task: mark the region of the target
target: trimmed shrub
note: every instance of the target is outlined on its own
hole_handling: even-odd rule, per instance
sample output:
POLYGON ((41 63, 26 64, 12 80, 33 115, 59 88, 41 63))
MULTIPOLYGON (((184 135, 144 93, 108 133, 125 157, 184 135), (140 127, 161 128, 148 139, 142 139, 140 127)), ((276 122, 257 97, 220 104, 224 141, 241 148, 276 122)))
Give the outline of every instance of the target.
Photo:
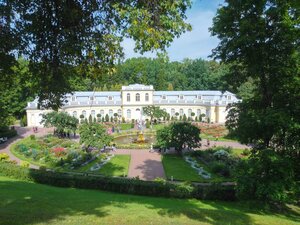
POLYGON ((9 138, 15 137, 17 135, 17 131, 14 129, 10 129, 7 127, 0 127, 0 138, 6 137, 9 138))
POLYGON ((211 166, 210 167, 211 171, 214 173, 220 174, 221 175, 225 177, 230 177, 230 170, 229 168, 225 163, 221 162, 213 162, 211 166))
POLYGON ((30 165, 28 162, 24 161, 23 160, 20 164, 20 166, 25 168, 29 168, 29 164, 30 165))
POLYGON ((6 153, 0 153, 0 161, 5 161, 9 160, 9 155, 6 153))
POLYGON ((230 201, 235 200, 235 193, 234 186, 228 186, 212 185, 198 186, 186 183, 182 183, 176 184, 168 182, 152 181, 145 181, 137 179, 119 178, 114 177, 96 176, 85 173, 80 174, 56 172, 52 171, 38 170, 22 167, 6 162, 0 162, 0 174, 18 179, 56 186, 63 187, 67 187, 91 189, 103 190, 121 193, 141 195, 151 196, 185 198, 192 198, 212 200, 226 200, 230 201))

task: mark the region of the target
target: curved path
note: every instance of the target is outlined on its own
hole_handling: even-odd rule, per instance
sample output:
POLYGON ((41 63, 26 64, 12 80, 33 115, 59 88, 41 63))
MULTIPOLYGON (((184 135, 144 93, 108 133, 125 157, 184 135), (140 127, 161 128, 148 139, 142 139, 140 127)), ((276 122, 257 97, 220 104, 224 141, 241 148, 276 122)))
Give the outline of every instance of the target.
MULTIPOLYGON (((34 133, 32 129, 33 128, 21 127, 17 127, 16 125, 15 129, 17 130, 18 135, 15 137, 10 139, 6 142, 2 144, 0 144, 0 153, 7 153, 9 156, 11 161, 15 161, 18 165, 19 164, 23 161, 22 160, 13 155, 10 151, 10 149, 11 145, 19 140, 29 136, 29 135, 33 134, 37 136, 44 136, 48 134, 53 132, 53 129, 51 128, 39 128, 37 133, 34 133)), ((35 169, 39 168, 38 166, 30 164, 30 168, 35 168, 35 169)))

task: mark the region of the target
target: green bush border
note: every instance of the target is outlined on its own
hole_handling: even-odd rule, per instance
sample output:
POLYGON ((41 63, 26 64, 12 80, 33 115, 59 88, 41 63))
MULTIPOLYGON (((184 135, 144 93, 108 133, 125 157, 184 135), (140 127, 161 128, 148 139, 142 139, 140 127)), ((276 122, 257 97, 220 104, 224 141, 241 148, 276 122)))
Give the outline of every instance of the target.
POLYGON ((206 200, 219 200, 232 201, 236 199, 235 192, 235 187, 230 185, 224 186, 219 184, 205 185, 193 185, 186 183, 174 183, 158 181, 145 181, 134 179, 99 176, 95 176, 84 174, 74 174, 33 169, 21 167, 11 163, 5 162, 0 162, 0 175, 11 177, 22 180, 62 187, 82 188, 87 189, 93 189, 116 192, 121 193, 141 195, 161 197, 188 198, 194 198, 206 200))

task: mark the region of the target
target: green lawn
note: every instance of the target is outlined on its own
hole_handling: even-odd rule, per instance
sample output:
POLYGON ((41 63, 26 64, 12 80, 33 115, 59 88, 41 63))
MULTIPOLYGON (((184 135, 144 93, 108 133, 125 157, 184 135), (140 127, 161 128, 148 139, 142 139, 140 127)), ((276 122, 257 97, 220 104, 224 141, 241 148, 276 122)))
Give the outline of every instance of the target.
POLYGON ((238 202, 200 201, 192 199, 188 200, 172 199, 138 196, 121 194, 92 190, 88 190, 68 188, 61 188, 21 181, 16 180, 4 177, 0 177, 0 224, 28 225, 31 224, 40 225, 44 224, 55 225, 110 224, 183 224, 193 225, 200 224, 224 225, 228 224, 235 225, 274 225, 278 224, 287 225, 295 225, 300 223, 300 207, 291 206, 283 212, 278 212, 270 211, 260 203, 238 202))
POLYGON ((109 176, 121 176, 126 175, 127 177, 130 160, 130 155, 115 155, 109 162, 102 167, 99 171, 94 171, 97 172, 97 173, 109 176))
POLYGON ((131 127, 131 123, 121 123, 120 125, 120 129, 122 130, 126 130, 133 129, 131 127))
POLYGON ((204 179, 197 174, 196 170, 194 170, 186 161, 185 162, 181 156, 173 155, 163 155, 162 157, 162 161, 165 172, 166 175, 168 179, 171 179, 171 176, 173 176, 173 179, 178 180, 193 181, 197 181, 201 182, 206 180, 204 179))

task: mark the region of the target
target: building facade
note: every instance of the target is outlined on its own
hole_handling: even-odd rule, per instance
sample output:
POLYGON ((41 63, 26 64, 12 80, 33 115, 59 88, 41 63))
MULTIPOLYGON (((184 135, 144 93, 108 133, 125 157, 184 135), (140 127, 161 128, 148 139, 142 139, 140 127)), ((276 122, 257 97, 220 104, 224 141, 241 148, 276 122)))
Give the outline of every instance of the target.
MULTIPOLYGON (((152 85, 133 84, 128 86, 122 86, 122 90, 119 92, 112 91, 104 92, 75 92, 66 96, 65 104, 61 107, 60 111, 64 111, 73 116, 79 119, 81 114, 85 118, 89 118, 90 114, 94 118, 100 113, 102 118, 108 115, 110 119, 112 117, 117 113, 119 118, 123 118, 127 121, 143 119, 146 119, 142 111, 143 107, 151 105, 159 106, 160 108, 169 113, 170 117, 178 117, 186 115, 187 119, 189 117, 204 115, 203 119, 214 123, 225 123, 227 113, 226 108, 228 104, 237 102, 239 101, 233 93, 217 91, 155 91, 152 85)), ((27 113, 27 122, 28 126, 42 126, 41 121, 43 115, 51 110, 46 110, 38 109, 38 102, 36 98, 35 102, 29 102, 26 109, 27 113)))

